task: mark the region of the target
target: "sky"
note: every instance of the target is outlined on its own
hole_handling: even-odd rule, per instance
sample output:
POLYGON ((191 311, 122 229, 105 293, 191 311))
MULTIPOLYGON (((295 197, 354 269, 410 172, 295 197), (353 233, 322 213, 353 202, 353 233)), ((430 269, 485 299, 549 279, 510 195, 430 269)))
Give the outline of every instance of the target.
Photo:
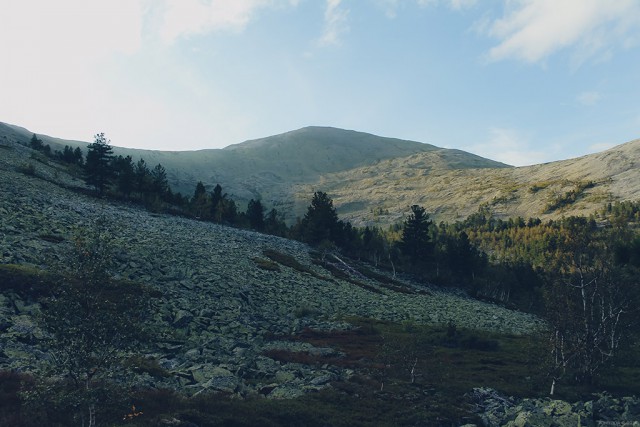
POLYGON ((114 146, 164 150, 189 150, 217 148, 310 126, 330 126, 459 149, 518 166, 576 157, 640 138, 640 0, 44 0, 0 0, 0 121, 22 126, 36 133, 91 142, 95 133, 104 132, 114 146))

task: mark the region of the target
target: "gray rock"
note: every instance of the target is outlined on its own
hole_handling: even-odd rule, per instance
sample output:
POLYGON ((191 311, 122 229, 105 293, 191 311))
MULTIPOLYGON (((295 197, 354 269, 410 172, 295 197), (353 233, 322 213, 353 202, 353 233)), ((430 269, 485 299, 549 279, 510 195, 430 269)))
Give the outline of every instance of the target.
POLYGON ((193 314, 185 310, 178 310, 175 314, 173 320, 173 326, 177 328, 183 328, 190 324, 194 318, 193 314))

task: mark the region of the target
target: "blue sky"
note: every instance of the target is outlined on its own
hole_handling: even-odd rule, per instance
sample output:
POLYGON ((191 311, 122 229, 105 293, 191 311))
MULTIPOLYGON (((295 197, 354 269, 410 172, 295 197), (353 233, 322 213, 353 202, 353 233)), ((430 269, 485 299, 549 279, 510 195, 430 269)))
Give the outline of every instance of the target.
POLYGON ((580 156, 640 137, 640 2, 633 0, 145 0, 0 0, 4 23, 0 28, 0 120, 29 128, 35 132, 70 139, 91 140, 95 133, 104 131, 114 145, 147 149, 184 150, 222 147, 311 125, 332 126, 461 149, 514 165, 525 165, 580 156))

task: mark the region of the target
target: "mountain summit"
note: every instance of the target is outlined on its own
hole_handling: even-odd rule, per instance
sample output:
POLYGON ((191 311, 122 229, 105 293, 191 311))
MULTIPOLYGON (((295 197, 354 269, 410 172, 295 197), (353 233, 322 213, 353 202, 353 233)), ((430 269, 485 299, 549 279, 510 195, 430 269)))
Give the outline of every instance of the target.
MULTIPOLYGON (((202 181, 209 191, 218 183, 235 200, 244 206, 250 199, 260 199, 268 208, 275 207, 291 222, 303 214, 314 191, 326 191, 332 197, 341 217, 359 225, 369 224, 386 225, 401 221, 411 205, 420 204, 437 220, 451 221, 465 218, 482 207, 498 217, 539 217, 547 219, 576 214, 588 214, 602 208, 606 202, 640 199, 640 169, 636 166, 640 155, 640 140, 631 141, 606 151, 573 159, 525 167, 513 167, 459 150, 439 148, 433 145, 329 127, 306 127, 294 131, 244 142, 221 149, 175 152, 130 149, 114 147, 114 153, 145 159, 149 165, 161 164, 166 168, 172 189, 190 197, 198 181, 202 181)), ((33 133, 20 127, 0 123, 0 139, 28 143, 33 133)), ((60 150, 66 144, 85 149, 87 143, 41 136, 42 141, 60 150)))

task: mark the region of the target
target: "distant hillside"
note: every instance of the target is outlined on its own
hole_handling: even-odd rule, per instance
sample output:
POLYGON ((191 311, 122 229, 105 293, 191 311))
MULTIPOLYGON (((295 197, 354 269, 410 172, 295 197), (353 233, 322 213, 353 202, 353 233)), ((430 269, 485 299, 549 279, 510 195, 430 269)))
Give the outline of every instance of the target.
MULTIPOLYGON (((386 160, 401 158, 418 154, 433 155, 452 168, 469 167, 507 167, 507 165, 455 150, 447 150, 418 142, 376 136, 370 134, 327 127, 308 127, 294 131, 237 144, 221 149, 174 152, 131 149, 114 147, 115 154, 130 155, 136 160, 141 157, 152 166, 160 162, 167 170, 172 189, 191 196, 198 181, 202 181, 209 190, 218 183, 242 205, 252 198, 263 200, 269 207, 273 206, 288 214, 289 221, 302 214, 311 197, 311 193, 301 194, 295 192, 295 187, 308 186, 316 190, 322 190, 325 175, 340 173, 366 166, 373 166, 386 160)), ((23 128, 0 123, 0 139, 4 137, 27 144, 33 133, 23 128)), ((84 149, 89 142, 69 141, 38 135, 43 141, 54 149, 61 149, 64 145, 79 146, 84 149)))
MULTIPOLYGON (((340 215, 358 225, 369 224, 388 225, 402 220, 412 204, 422 204, 437 221, 452 221, 465 218, 483 206, 499 217, 531 217, 554 218, 574 214, 590 214, 610 201, 640 199, 640 139, 613 148, 604 152, 573 159, 533 166, 516 168, 459 150, 445 149, 422 143, 382 137, 360 132, 324 127, 308 127, 299 130, 233 145, 222 149, 175 152, 114 148, 117 154, 130 155, 135 159, 142 157, 152 166, 160 162, 167 170, 172 188, 190 196, 199 180, 210 190, 218 183, 243 207, 250 198, 261 199, 268 208, 274 207, 284 214, 289 222, 302 215, 314 191, 326 191, 332 197, 340 215)), ((27 143, 33 133, 20 127, 0 123, 0 139, 27 143)), ((43 141, 58 150, 66 144, 85 148, 88 142, 70 141, 38 135, 43 141)))
MULTIPOLYGON (((451 151, 440 153, 437 157, 422 153, 405 158, 389 160, 370 167, 364 167, 342 173, 323 176, 323 188, 331 194, 342 215, 359 224, 368 223, 389 224, 401 220, 411 204, 421 204, 438 220, 452 221, 465 218, 485 205, 495 216, 504 218, 513 217, 540 217, 546 219, 572 215, 587 215, 601 208, 608 202, 640 199, 640 139, 601 152, 573 159, 525 167, 511 168, 488 168, 460 167, 451 151)), ((306 194, 310 188, 299 187, 299 194, 306 194)))

